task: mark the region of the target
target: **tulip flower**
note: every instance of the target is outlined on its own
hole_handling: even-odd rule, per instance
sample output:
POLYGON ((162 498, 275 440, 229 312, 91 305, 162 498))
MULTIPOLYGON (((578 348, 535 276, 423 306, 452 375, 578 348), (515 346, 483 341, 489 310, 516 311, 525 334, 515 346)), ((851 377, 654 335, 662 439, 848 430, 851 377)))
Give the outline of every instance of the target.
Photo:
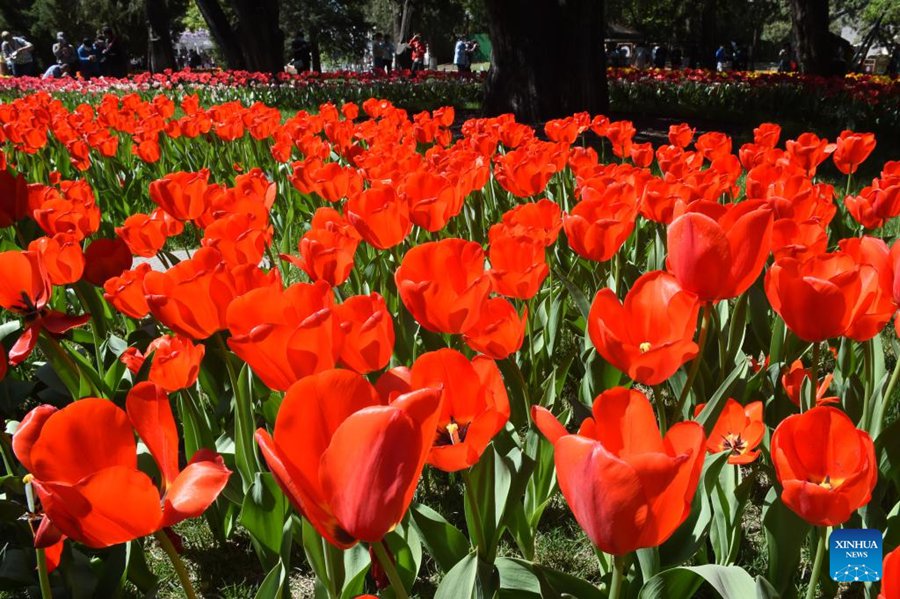
POLYGON ((712 162, 723 156, 730 155, 732 150, 732 141, 730 137, 720 132, 708 132, 699 136, 694 144, 697 151, 706 159, 712 162))
POLYGON ((667 237, 668 256, 666 262, 667 270, 673 274, 685 290, 695 293, 704 303, 737 297, 746 291, 759 276, 768 256, 772 231, 772 214, 764 202, 746 201, 731 206, 717 219, 698 212, 689 212, 676 218, 668 228, 667 237))
POLYGON ((17 458, 29 472, 45 515, 56 529, 69 538, 91 547, 102 548, 136 539, 202 514, 224 488, 230 474, 219 455, 209 450, 200 450, 182 471, 178 465, 178 437, 168 398, 153 383, 141 383, 129 393, 124 411, 108 400, 93 398, 82 399, 59 410, 49 405, 42 405, 29 412, 13 437, 13 448, 17 458), (146 474, 137 469, 137 448, 133 430, 139 434, 151 453, 162 475, 159 490, 146 474))
POLYGON ((779 424, 771 438, 771 456, 779 483, 782 487, 781 499, 785 505, 810 524, 821 526, 838 526, 847 521, 854 511, 868 503, 878 478, 878 463, 875 458, 873 442, 866 432, 858 430, 848 416, 834 407, 817 406, 801 414, 790 416, 779 424))
POLYGON ((855 321, 868 308, 875 296, 879 282, 875 268, 867 264, 858 264, 853 257, 842 251, 810 257, 802 261, 791 258, 779 258, 766 274, 765 285, 766 294, 773 309, 796 335, 805 341, 816 342, 846 334, 855 321))
POLYGON ((683 290, 675 278, 664 271, 654 271, 641 276, 627 294, 623 305, 611 289, 603 289, 595 296, 588 318, 588 331, 592 342, 602 357, 637 382, 652 386, 664 382, 684 364, 695 357, 699 350, 698 345, 693 341, 700 305, 695 296, 683 290))
POLYGON ((688 124, 683 123, 675 125, 670 125, 668 132, 668 139, 670 144, 682 148, 686 148, 691 142, 695 133, 696 129, 690 127, 688 124))
POLYGON ((797 165, 810 177, 815 176, 818 165, 828 158, 836 149, 835 144, 829 144, 827 140, 812 133, 802 133, 796 140, 788 140, 785 145, 787 155, 791 163, 797 165))
POLYGON ((900 548, 897 548, 884 557, 881 582, 881 589, 877 599, 900 599, 900 548))
POLYGON ((344 283, 349 277, 354 265, 354 255, 361 239, 355 228, 348 223, 336 210, 326 207, 318 209, 313 216, 310 229, 301 238, 298 245, 299 257, 281 256, 300 268, 314 281, 323 280, 334 286, 344 283))
POLYGON ((413 223, 429 231, 438 231, 444 228, 450 219, 458 214, 462 210, 464 198, 460 195, 456 187, 447 177, 424 170, 417 170, 407 174, 400 183, 398 187, 398 195, 409 204, 410 218, 413 223))
POLYGON ((209 172, 207 168, 195 173, 182 171, 169 174, 150 183, 149 188, 150 199, 172 217, 181 221, 188 221, 200 217, 206 209, 205 195, 209 186, 208 182, 209 172))
MULTIPOLYGON (((546 262, 545 247, 541 240, 529 236, 498 233, 494 233, 493 226, 488 254, 491 265, 490 274, 494 291, 500 295, 522 299, 529 299, 536 295, 549 272, 549 268, 546 262)), ((495 225, 495 227, 504 227, 504 225, 495 225)))
POLYGON ((131 252, 126 243, 119 238, 100 238, 92 241, 84 253, 85 262, 84 279, 94 285, 102 287, 108 279, 119 276, 125 271, 131 268, 133 260, 131 252))
POLYGON ((484 354, 496 360, 504 359, 519 350, 523 343, 528 315, 528 311, 526 307, 521 318, 515 308, 508 300, 498 297, 487 299, 481 309, 479 320, 463 336, 465 342, 473 350, 484 354))
POLYGON ((428 455, 428 463, 441 470, 452 472, 469 468, 475 464, 493 438, 504 426, 509 419, 510 409, 506 390, 499 370, 493 360, 483 356, 479 356, 470 361, 460 353, 450 348, 422 354, 411 367, 408 390, 427 387, 442 389, 441 413, 436 425, 436 434, 433 447, 428 455))
POLYGON ((851 175, 857 171, 861 163, 865 161, 874 149, 876 145, 875 135, 871 133, 859 133, 843 130, 836 141, 836 148, 832 156, 834 163, 843 174, 851 175))
POLYGON ((29 243, 28 250, 37 253, 52 285, 64 285, 74 283, 81 279, 85 266, 85 257, 79 240, 72 234, 60 233, 51 237, 45 236, 36 239, 29 243))
MULTIPOLYGON (((707 449, 709 453, 728 452, 728 463, 734 465, 748 464, 756 460, 760 453, 756 448, 763 439, 766 429, 763 419, 763 404, 759 401, 750 403, 745 406, 730 397, 726 402, 707 440, 707 449)), ((695 409, 695 417, 699 415, 702 411, 706 404, 698 404, 695 409)))
POLYGON ((612 185, 599 196, 582 200, 564 218, 563 223, 569 245, 576 253, 585 258, 599 262, 603 262, 612 258, 633 231, 637 214, 637 204, 633 188, 626 184, 612 185))
POLYGON ((37 343, 40 332, 44 330, 53 335, 61 335, 71 329, 83 325, 90 319, 90 315, 72 316, 49 309, 47 305, 52 294, 52 285, 39 257, 35 252, 13 250, 0 253, 0 271, 3 275, 0 279, 0 307, 22 316, 25 324, 24 331, 10 350, 8 356, 9 364, 15 366, 21 364, 31 353, 37 343))
POLYGON ((366 374, 385 367, 392 357, 395 338, 393 322, 384 299, 380 294, 374 292, 370 295, 352 296, 334 308, 343 336, 340 355, 340 363, 362 374, 366 374))
POLYGON ((781 126, 773 123, 763 123, 753 130, 754 136, 754 143, 769 148, 775 148, 778 143, 781 133, 781 126))
MULTIPOLYGON (((790 367, 781 377, 781 383, 789 399, 797 406, 801 406, 801 400, 802 386, 804 379, 812 380, 812 372, 808 369, 804 368, 802 361, 798 359, 791 363, 790 367)), ((816 405, 824 405, 838 403, 840 399, 834 396, 826 397, 825 394, 827 393, 834 375, 830 373, 824 376, 817 386, 815 395, 816 405)))
POLYGON ((364 240, 377 249, 388 249, 401 243, 411 231, 412 223, 410 219, 408 203, 397 196, 392 187, 381 186, 367 189, 351 197, 346 204, 346 218, 353 225, 364 240))
POLYGON ((137 213, 126 218, 122 226, 115 229, 116 233, 128 246, 131 252, 136 256, 153 257, 163 248, 168 238, 180 234, 183 230, 184 226, 182 222, 177 220, 161 209, 157 209, 150 214, 137 213))
POLYGON ((281 405, 272 436, 262 428, 257 431, 256 438, 265 460, 282 490, 291 502, 328 542, 345 550, 360 541, 377 543, 402 520, 410 504, 433 441, 441 407, 441 390, 428 388, 415 390, 399 396, 388 404, 380 399, 374 388, 359 374, 345 370, 329 370, 301 379, 288 390, 281 405))
POLYGON ((198 377, 201 363, 205 354, 205 347, 201 345, 194 345, 189 339, 177 336, 164 335, 149 343, 145 357, 153 353, 153 359, 148 376, 148 380, 155 383, 168 392, 172 392, 193 386, 198 377))
POLYGON ((14 175, 3 166, 0 170, 0 228, 8 227, 28 216, 28 192, 26 179, 22 173, 14 175))
POLYGON ((149 314, 150 309, 143 291, 143 280, 151 270, 150 263, 144 262, 132 269, 125 271, 118 276, 110 277, 104 284, 104 298, 119 311, 132 318, 141 319, 149 314))
POLYGON ((561 210, 558 204, 548 199, 544 198, 538 201, 518 205, 503 214, 502 223, 506 228, 498 230, 491 226, 491 234, 524 234, 541 241, 544 246, 550 246, 555 242, 562 227, 562 219, 561 210))
POLYGON ((579 524, 594 545, 604 552, 619 556, 644 547, 655 547, 666 541, 689 515, 703 465, 706 439, 702 426, 695 422, 676 423, 662 439, 650 401, 639 391, 616 387, 602 393, 595 399, 591 417, 583 422, 577 434, 569 434, 549 411, 539 406, 532 407, 532 417, 540 431, 554 446, 558 482, 563 495, 579 524))
POLYGON ((227 324, 231 334, 228 344, 232 351, 247 363, 266 385, 274 390, 283 391, 305 376, 333 368, 341 354, 342 331, 334 312, 333 292, 327 283, 321 281, 313 284, 297 283, 283 290, 278 287, 265 287, 252 291, 233 301, 227 310, 227 324))
POLYGON ((421 244, 414 247, 407 252, 395 273, 395 280, 399 295, 407 309, 424 328, 433 332, 464 333, 478 322, 481 309, 491 290, 491 281, 484 269, 484 253, 478 243, 452 238, 421 244))

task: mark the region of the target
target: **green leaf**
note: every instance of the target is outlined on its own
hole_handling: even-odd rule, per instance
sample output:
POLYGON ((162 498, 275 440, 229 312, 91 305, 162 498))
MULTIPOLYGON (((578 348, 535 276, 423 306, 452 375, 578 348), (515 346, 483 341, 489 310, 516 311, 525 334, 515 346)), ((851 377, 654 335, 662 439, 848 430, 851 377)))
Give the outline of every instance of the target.
POLYGON ((810 526, 782 503, 775 488, 771 488, 766 497, 763 512, 763 526, 765 530, 768 558, 768 571, 767 578, 780 594, 786 594, 791 586, 799 566, 802 547, 806 539, 810 526))
POLYGON ((462 559, 467 555, 469 548, 469 542, 461 531, 445 520, 442 515, 434 510, 422 504, 414 504, 410 510, 412 522, 418 530, 429 553, 443 572, 448 572, 462 559))
POLYGON ((470 554, 458 562, 442 580, 435 593, 434 599, 491 599, 499 589, 499 581, 497 572, 493 565, 477 558, 476 554, 470 554))
POLYGON ((519 599, 541 598, 541 582, 533 570, 533 565, 529 562, 522 560, 502 557, 496 560, 495 565, 499 573, 500 585, 500 596, 519 599))
POLYGON ((278 599, 285 596, 286 587, 286 583, 288 579, 287 570, 280 558, 275 565, 269 572, 263 581, 253 599, 278 599))
POLYGON ((741 359, 740 362, 725 379, 708 401, 702 411, 694 420, 703 425, 707 435, 710 434, 728 398, 732 386, 737 380, 745 375, 749 366, 746 360, 741 359))
POLYGON ((288 507, 287 501, 271 473, 257 473, 253 483, 245 495, 240 514, 239 521, 249 532, 255 549, 263 564, 272 567, 278 563, 284 537, 283 530, 288 507))
POLYGON ((691 567, 677 567, 661 572, 645 583, 640 592, 639 599, 667 599, 675 597, 693 597, 704 581, 710 584, 723 599, 749 599, 759 596, 757 582, 742 568, 736 566, 703 565, 691 567))

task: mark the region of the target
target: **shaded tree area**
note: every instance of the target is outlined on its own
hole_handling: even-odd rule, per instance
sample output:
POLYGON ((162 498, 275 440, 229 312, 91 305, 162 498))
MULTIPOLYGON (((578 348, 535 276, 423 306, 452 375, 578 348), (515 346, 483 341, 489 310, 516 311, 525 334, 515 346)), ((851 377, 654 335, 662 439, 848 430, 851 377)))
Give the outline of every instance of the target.
POLYGON ((281 4, 280 0, 195 0, 200 11, 209 27, 210 34, 222 52, 228 66, 232 68, 274 73, 281 71, 285 62, 284 57, 284 35, 281 29, 279 19, 281 4))
POLYGON ((598 0, 486 0, 493 51, 493 61, 485 85, 484 110, 489 114, 512 112, 521 120, 534 122, 584 111, 595 114, 608 110, 608 95, 603 47, 605 26, 603 2, 598 0))
POLYGON ((308 40, 311 46, 313 70, 321 70, 323 58, 327 58, 331 63, 342 64, 351 64, 359 61, 366 49, 372 24, 368 20, 365 13, 366 4, 353 0, 283 0, 281 19, 281 24, 288 43, 302 33, 308 40))

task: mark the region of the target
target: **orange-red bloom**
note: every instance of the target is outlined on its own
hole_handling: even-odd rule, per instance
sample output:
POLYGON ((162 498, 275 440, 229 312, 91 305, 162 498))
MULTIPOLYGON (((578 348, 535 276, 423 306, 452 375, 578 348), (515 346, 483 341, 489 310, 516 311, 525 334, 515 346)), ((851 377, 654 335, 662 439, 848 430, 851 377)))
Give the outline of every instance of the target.
POLYGON ((170 173, 161 179, 151 182, 149 186, 150 199, 172 217, 181 221, 186 221, 198 218, 205 212, 207 205, 205 198, 208 187, 209 170, 204 169, 199 172, 182 172, 170 173))
POLYGON ((441 393, 439 389, 420 389, 401 395, 389 403, 381 400, 373 387, 360 374, 344 370, 330 370, 302 379, 289 389, 279 410, 273 435, 262 429, 257 430, 256 438, 265 459, 279 485, 292 503, 328 542, 340 548, 348 548, 359 541, 378 542, 402 520, 411 501, 431 446, 440 413, 441 393))
MULTIPOLYGON (((726 402, 707 440, 707 450, 711 453, 728 452, 728 464, 748 464, 756 460, 760 453, 756 448, 764 437, 766 428, 763 419, 763 403, 759 401, 750 403, 745 406, 730 397, 726 402)), ((706 404, 698 404, 695 409, 695 416, 699 415, 706 404)))
POLYGON ((232 336, 228 340, 229 347, 250 366, 266 385, 275 390, 284 391, 301 378, 333 367, 341 353, 341 330, 334 312, 333 292, 327 283, 321 281, 313 284, 297 283, 283 290, 275 285, 254 290, 233 301, 227 311, 227 324, 232 336))
POLYGON ((474 326, 467 331, 463 336, 466 343, 470 348, 497 360, 505 358, 519 350, 523 342, 528 314, 527 307, 520 318, 516 309, 508 300, 498 297, 487 299, 482 307, 480 317, 474 326))
MULTIPOLYGON (((804 368, 802 361, 798 359, 792 362, 787 372, 781 375, 781 383, 788 397, 795 405, 800 406, 801 400, 802 387, 804 379, 812 380, 812 374, 809 369, 804 368)), ((836 397, 825 397, 834 376, 830 373, 824 376, 822 380, 818 382, 816 393, 816 405, 824 405, 838 403, 839 399, 836 397)))
POLYGON ((143 291, 143 280, 151 270, 150 263, 144 262, 133 269, 125 271, 118 276, 107 279, 104 285, 104 297, 118 310, 131 318, 140 319, 146 317, 149 313, 150 309, 143 291))
POLYGON ((837 526, 847 521, 854 511, 868 503, 878 478, 878 463, 875 458, 873 442, 866 432, 858 430, 847 415, 834 407, 818 406, 801 414, 788 417, 776 428, 771 440, 771 455, 779 482, 783 488, 781 498, 784 504, 809 523, 820 526, 837 526))
POLYGON ((884 557, 881 585, 881 590, 877 599, 900 599, 900 548, 897 548, 884 557))
POLYGON ((341 363, 361 374, 365 374, 384 368, 392 357, 395 337, 392 318, 384 299, 380 294, 374 292, 369 295, 352 296, 334 308, 343 334, 340 356, 341 363))
POLYGON ((789 257, 778 259, 766 273, 765 284, 766 294, 772 307, 798 337, 809 342, 816 342, 847 334, 856 319, 868 309, 875 297, 879 283, 875 268, 867 264, 859 264, 846 252, 835 252, 810 257, 802 261, 789 257))
POLYGON ((167 392, 171 392, 190 387, 195 383, 198 377, 201 363, 205 354, 205 347, 201 345, 195 345, 188 339, 179 336, 163 335, 150 343, 144 357, 148 357, 152 352, 153 358, 148 377, 150 381, 155 383, 167 392))
POLYGON ((527 235, 516 235, 508 233, 504 225, 495 225, 496 229, 492 226, 488 256, 491 264, 490 273, 494 291, 501 295, 522 299, 530 299, 538 292, 549 271, 545 255, 545 247, 541 240, 527 235))
POLYGON ((673 276, 663 271, 654 271, 641 276, 627 294, 623 306, 611 289, 605 288, 598 292, 592 304, 588 320, 588 331, 592 342, 602 357, 637 382, 648 385, 656 385, 665 381, 684 364, 696 356, 699 348, 693 340, 700 306, 696 296, 684 290, 673 276))
POLYGON ((581 200, 564 218, 563 224, 568 242, 573 251, 585 258, 599 262, 611 259, 633 231, 637 214, 637 203, 633 187, 626 184, 612 185, 599 196, 581 200))
POLYGON ((119 238, 99 238, 92 241, 84 252, 85 266, 83 275, 84 279, 94 285, 102 287, 108 279, 119 276, 125 271, 131 268, 133 259, 131 252, 126 243, 119 238))
POLYGON ((475 464, 493 438, 504 426, 509 419, 510 409, 507 394, 500 372, 493 360, 483 356, 474 358, 471 362, 459 352, 451 349, 443 349, 421 355, 412 366, 410 377, 410 389, 425 388, 429 387, 442 389, 441 413, 436 425, 434 444, 428 456, 428 463, 439 469, 449 472, 465 469, 475 464))
POLYGON ((224 488, 230 474, 219 455, 205 449, 196 453, 183 471, 179 469, 177 430, 168 399, 160 389, 145 381, 131 390, 126 401, 127 413, 108 400, 93 398, 82 399, 59 410, 45 404, 31 411, 21 423, 13 439, 13 448, 18 459, 33 476, 32 482, 45 514, 55 528, 66 536, 91 547, 102 548, 142 537, 162 528, 202 514, 224 488), (135 428, 150 451, 161 473, 160 490, 137 466, 137 449, 134 433, 135 428))
POLYGON ((386 185, 367 189, 349 199, 346 206, 346 218, 352 224, 367 243, 379 249, 388 249, 402 242, 411 231, 412 225, 410 218, 408 203, 397 196, 393 188, 386 185))
POLYGON ((154 257, 163 247, 168 237, 180 234, 183 230, 184 226, 182 222, 177 220, 160 208, 147 215, 142 213, 132 215, 126 218, 122 226, 115 229, 117 235, 124 240, 133 254, 137 256, 148 257, 154 257))
POLYGON ((360 240, 360 235, 334 208, 324 207, 318 209, 312 218, 311 227, 301 238, 298 245, 300 257, 282 256, 303 270, 314 281, 323 280, 334 286, 340 285, 348 279, 354 265, 354 256, 360 240))
POLYGON ((670 125, 668 132, 668 141, 673 145, 682 148, 686 148, 691 142, 696 130, 685 123, 674 125, 670 125))
POLYGON ((644 547, 655 547, 666 541, 689 515, 704 461, 706 438, 702 427, 696 422, 677 422, 662 439, 652 406, 645 396, 638 391, 617 387, 601 393, 594 401, 592 416, 583 422, 577 434, 569 434, 548 410, 539 406, 532 407, 532 418, 545 437, 554 445, 557 476, 560 488, 577 521, 595 546, 610 554, 623 555, 644 547))
POLYGON ((689 212, 675 219, 669 227, 667 232, 668 246, 667 268, 678 280, 684 289, 694 293, 703 301, 714 301, 736 297, 748 289, 760 274, 769 252, 772 229, 772 213, 763 201, 746 201, 730 206, 717 220, 699 212, 689 212))
POLYGON ((85 265, 85 258, 79 239, 73 235, 64 233, 59 233, 51 237, 44 236, 30 242, 28 246, 29 250, 37 253, 52 285, 64 285, 74 283, 81 279, 85 265))
POLYGON ((407 252, 395 273, 395 279, 399 295, 407 309, 423 327, 433 332, 464 333, 478 322, 481 308, 491 290, 491 281, 484 269, 484 252, 478 244, 460 239, 446 239, 441 241, 425 243, 414 247, 407 252))
POLYGON ((810 132, 801 134, 796 140, 788 140, 785 145, 787 155, 791 163, 801 168, 810 178, 815 175, 818 165, 827 159, 829 155, 835 151, 835 144, 829 144, 827 139, 821 138, 810 132))
POLYGON ((845 174, 852 174, 857 171, 861 163, 865 161, 874 149, 876 145, 875 135, 871 133, 859 133, 843 130, 836 141, 836 148, 832 156, 835 164, 840 171, 845 174))

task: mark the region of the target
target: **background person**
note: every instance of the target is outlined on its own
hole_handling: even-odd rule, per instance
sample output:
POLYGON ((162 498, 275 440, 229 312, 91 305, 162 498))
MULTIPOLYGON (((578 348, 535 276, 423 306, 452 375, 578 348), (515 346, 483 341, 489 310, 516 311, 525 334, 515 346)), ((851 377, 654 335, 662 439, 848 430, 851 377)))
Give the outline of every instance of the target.
POLYGON ((3 31, 0 35, 1 44, 0 49, 6 62, 10 65, 12 75, 16 77, 23 76, 36 76, 36 64, 34 58, 34 46, 25 38, 21 36, 13 36, 9 31, 3 31))

